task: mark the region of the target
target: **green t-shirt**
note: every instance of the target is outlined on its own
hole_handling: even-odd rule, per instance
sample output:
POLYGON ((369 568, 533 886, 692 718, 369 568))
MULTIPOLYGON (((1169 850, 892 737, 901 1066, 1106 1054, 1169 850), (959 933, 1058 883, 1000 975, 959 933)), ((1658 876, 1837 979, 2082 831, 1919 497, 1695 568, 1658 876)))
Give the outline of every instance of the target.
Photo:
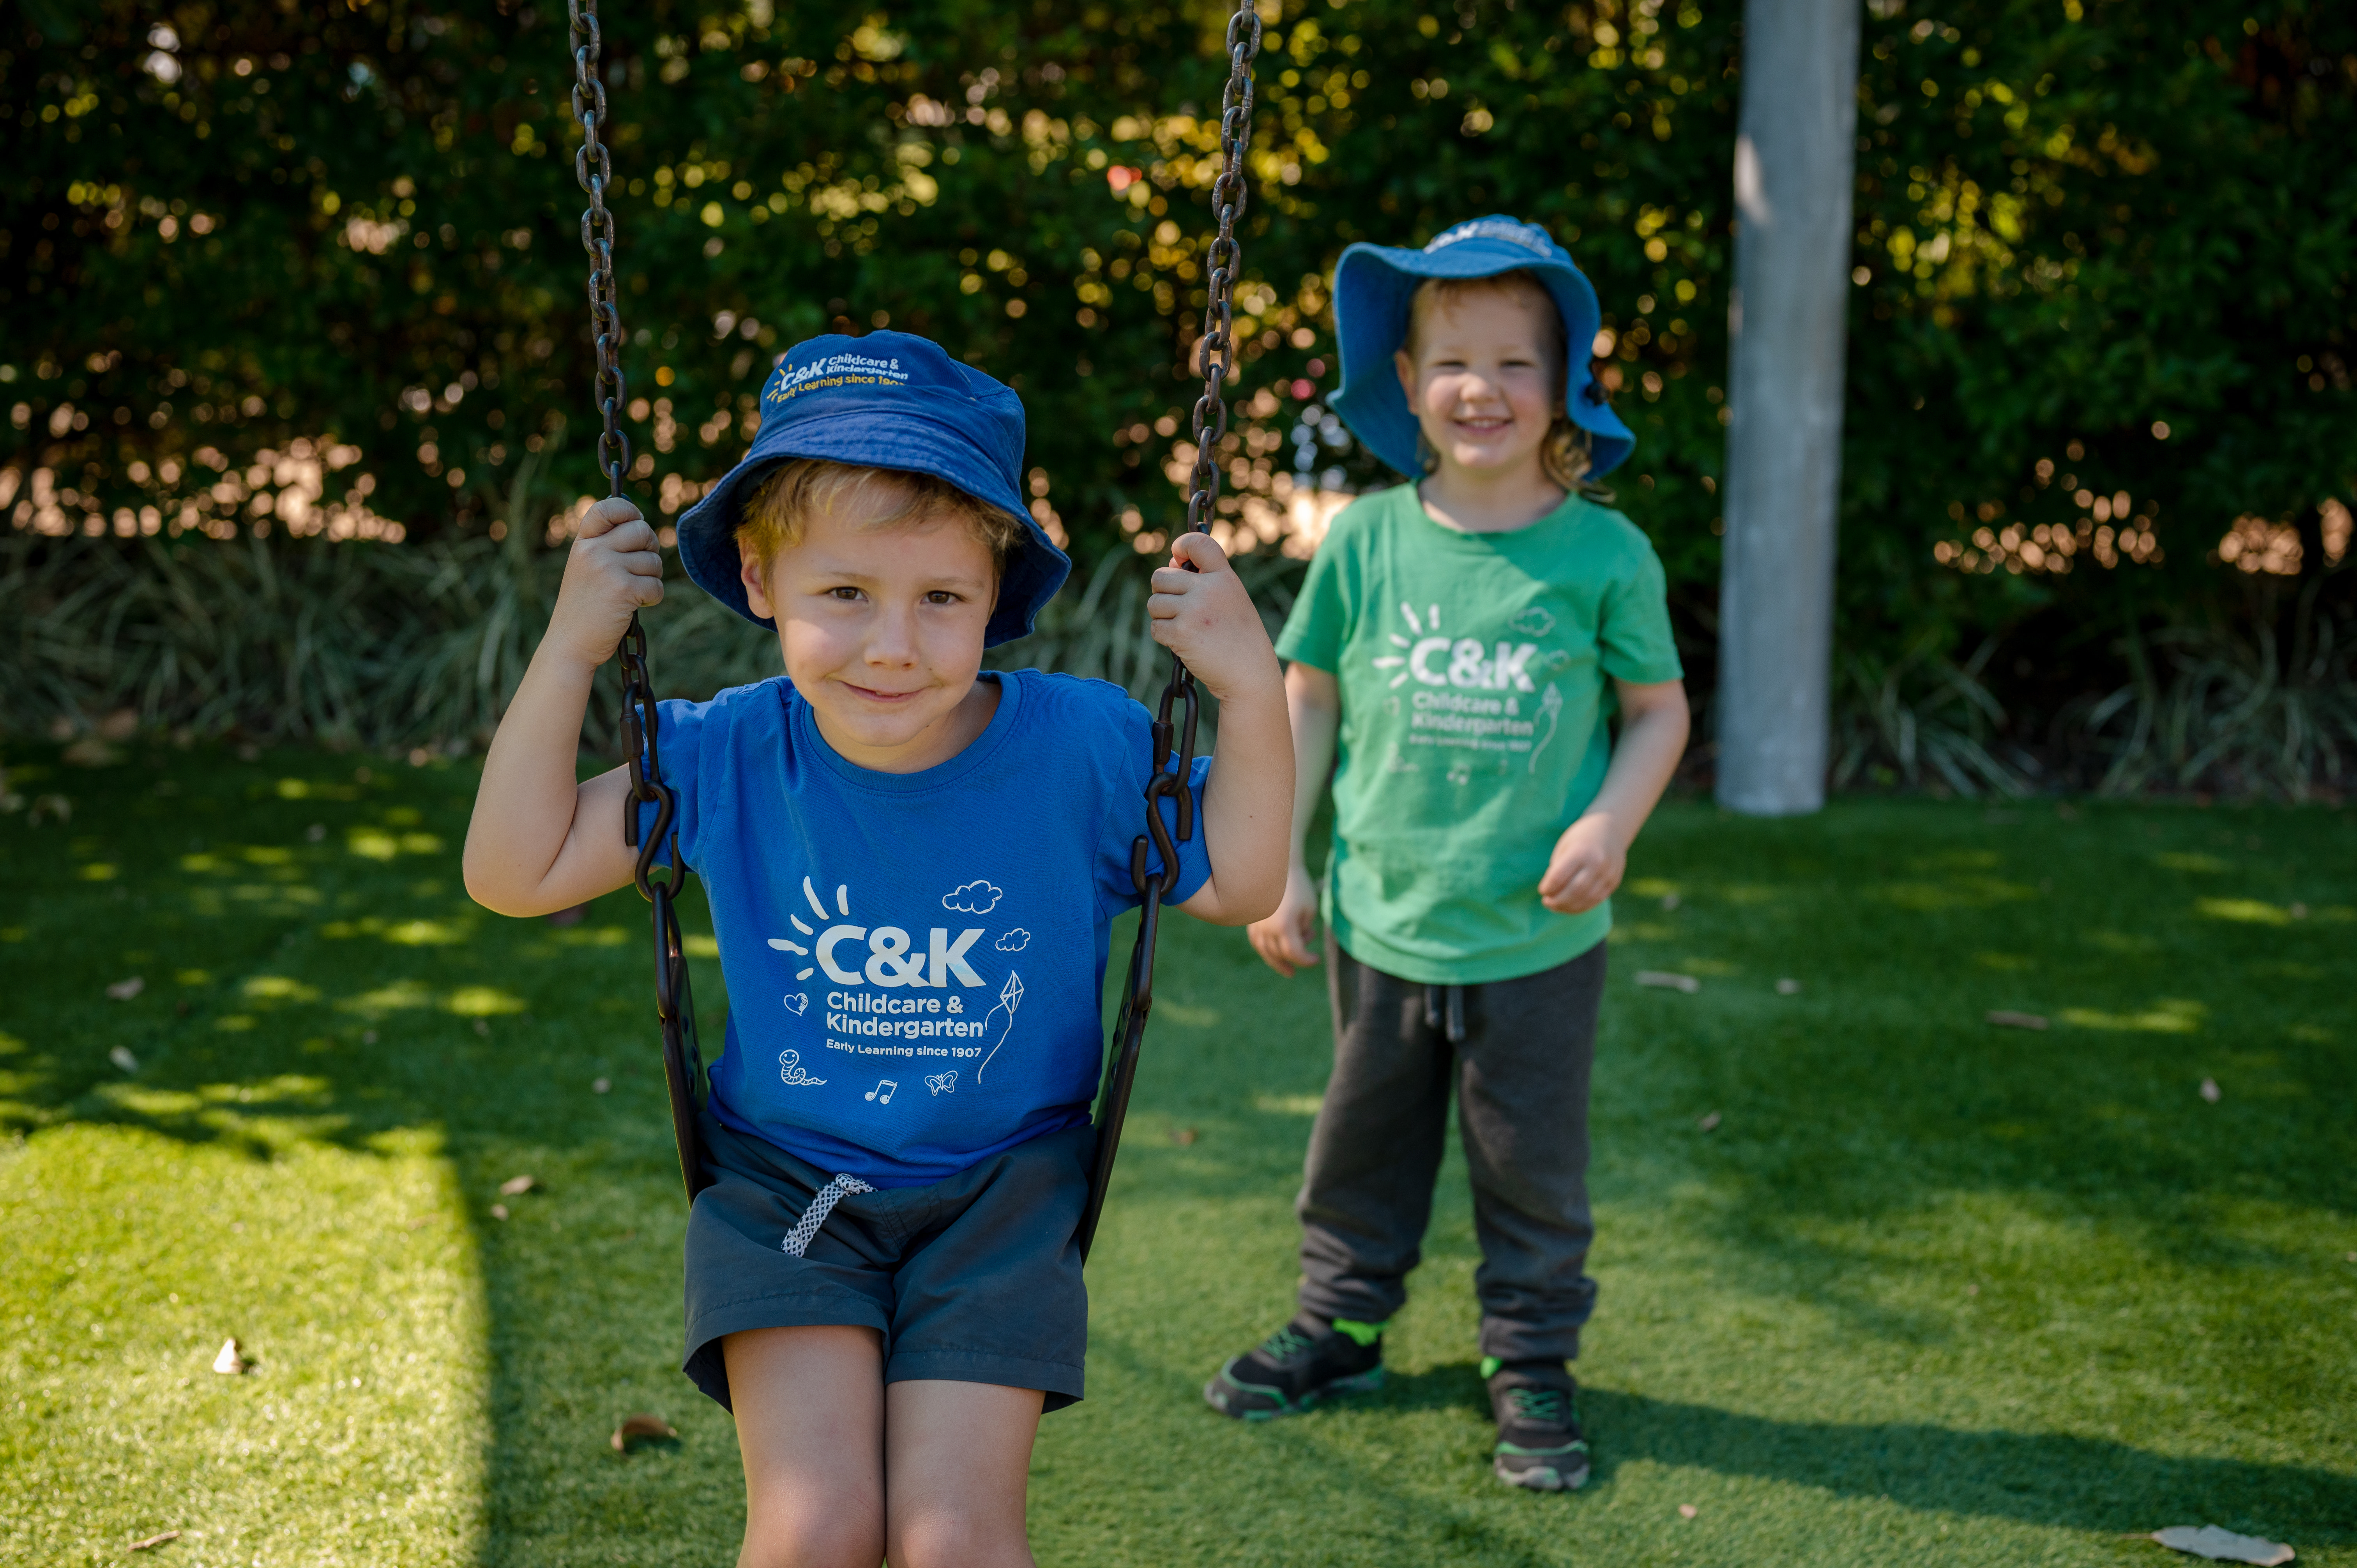
POLYGON ((1576 497, 1523 530, 1471 535, 1433 522, 1410 485, 1365 496, 1340 514, 1318 551, 1276 648, 1281 657, 1335 673, 1341 704, 1326 915, 1340 944, 1361 961, 1420 984, 1479 983, 1539 972, 1584 953, 1610 930, 1609 902, 1577 917, 1547 911, 1536 893, 1555 840, 1596 796, 1609 763, 1608 678, 1650 684, 1682 678, 1666 607, 1663 569, 1643 533, 1620 513, 1576 497))

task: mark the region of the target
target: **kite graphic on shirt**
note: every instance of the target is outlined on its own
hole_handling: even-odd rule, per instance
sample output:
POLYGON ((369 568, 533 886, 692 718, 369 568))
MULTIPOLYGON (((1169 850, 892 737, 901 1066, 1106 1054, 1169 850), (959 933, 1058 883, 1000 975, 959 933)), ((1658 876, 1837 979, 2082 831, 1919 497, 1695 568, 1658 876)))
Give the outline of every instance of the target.
POLYGON ((1562 694, 1556 684, 1551 682, 1544 689, 1538 710, 1547 722, 1546 732, 1531 754, 1528 770, 1534 775, 1538 757, 1555 737, 1564 703, 1562 694))
POLYGON ((1004 1014, 1006 1021, 989 1052, 975 1070, 974 1078, 977 1084, 999 1047, 1010 1033, 1015 1014, 1024 995, 1024 988, 1017 972, 1010 971, 1008 978, 999 994, 998 1003, 985 1018, 983 1033, 987 1036, 991 1021, 1004 1014))

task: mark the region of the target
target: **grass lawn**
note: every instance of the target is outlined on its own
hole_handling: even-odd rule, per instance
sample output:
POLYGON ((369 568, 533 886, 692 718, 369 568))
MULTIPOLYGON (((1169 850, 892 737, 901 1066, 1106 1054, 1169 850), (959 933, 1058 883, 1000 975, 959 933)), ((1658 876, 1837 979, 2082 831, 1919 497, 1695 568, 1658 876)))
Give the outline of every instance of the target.
MULTIPOLYGON (((1276 982, 1232 934, 1176 922, 1119 1184, 1093 1264, 1090 1399, 1043 1423, 1031 1490, 1034 1543, 1046 1564, 2083 1563, 2186 1562, 2124 1533, 2210 1521, 2295 1542, 2303 1563, 2357 1564, 2357 816, 2342 811, 1845 802, 1815 820, 1764 824, 1677 804, 1646 835, 1621 905, 1596 1087, 1598 1309, 1580 1367, 1598 1475, 1577 1497, 1520 1496, 1488 1477, 1461 1164, 1451 1162, 1414 1302, 1392 1330, 1387 1391, 1300 1421, 1246 1429, 1202 1408, 1200 1383, 1287 1315, 1295 1273, 1290 1203, 1329 1050, 1322 982, 1276 982), (1698 994, 1638 987, 1647 968, 1699 976, 1698 994), (2047 1015, 2046 1032, 1990 1027, 1990 1008, 2047 1015)), ((15 892, 0 918, 0 1559, 38 1564, 118 1562, 132 1541, 178 1529, 153 1560, 188 1564, 727 1563, 743 1504, 730 1423, 678 1376, 680 1194, 656 1064, 640 906, 618 895, 572 928, 500 920, 468 905, 455 869, 472 770, 296 753, 135 752, 89 771, 18 749, 10 787, 72 800, 70 823, 0 816, 0 862, 15 892), (618 1455, 608 1434, 639 1410, 674 1421, 678 1442, 618 1455), (208 1369, 232 1334, 255 1363, 238 1379, 208 1369), (537 1178, 496 1218, 503 1179, 537 1178)))

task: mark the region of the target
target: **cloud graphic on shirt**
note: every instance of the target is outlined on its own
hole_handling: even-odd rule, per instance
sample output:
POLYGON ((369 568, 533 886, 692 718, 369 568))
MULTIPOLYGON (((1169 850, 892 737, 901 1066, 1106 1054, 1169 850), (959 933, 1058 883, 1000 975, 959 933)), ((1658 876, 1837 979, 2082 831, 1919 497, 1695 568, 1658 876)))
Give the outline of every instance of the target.
POLYGON ((942 902, 944 908, 954 911, 979 915, 990 913, 1004 897, 1003 890, 985 880, 977 880, 961 886, 943 897, 942 902))
POLYGON ((1526 607, 1508 622, 1510 628, 1524 635, 1535 637, 1544 636, 1555 626, 1555 618, 1550 612, 1540 606, 1526 607))
POLYGON ((1024 950, 1031 939, 1031 934, 1025 929, 1016 928, 1002 935, 995 943, 996 950, 1006 952, 1018 952, 1024 950))

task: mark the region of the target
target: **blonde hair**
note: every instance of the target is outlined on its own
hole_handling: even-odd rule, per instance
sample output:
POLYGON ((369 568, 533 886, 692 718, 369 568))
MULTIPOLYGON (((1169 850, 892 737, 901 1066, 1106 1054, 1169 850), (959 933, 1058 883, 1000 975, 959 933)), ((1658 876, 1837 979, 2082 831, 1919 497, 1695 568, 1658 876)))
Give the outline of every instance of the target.
MULTIPOLYGON (((1412 362, 1417 360, 1426 322, 1436 311, 1446 311, 1467 299, 1482 295, 1502 295, 1531 306, 1544 325, 1536 349, 1553 384, 1559 390, 1566 387, 1569 350, 1565 326, 1549 290, 1530 270, 1517 269, 1478 278, 1432 278, 1420 285, 1412 296, 1404 350, 1412 362)), ((1573 493, 1593 493, 1598 489, 1584 479, 1592 464, 1591 437, 1557 405, 1539 455, 1547 478, 1573 493)), ((1438 456, 1419 433, 1418 446, 1427 475, 1437 467, 1438 456)))
POLYGON ((857 525, 864 530, 879 531, 934 521, 956 521, 990 551, 995 571, 1003 575, 1007 559, 1028 537, 1022 522, 935 475, 842 464, 818 459, 796 459, 784 464, 761 479, 745 508, 736 536, 752 545, 766 568, 780 550, 800 543, 811 516, 833 514, 838 506, 866 503, 874 508, 857 525))

